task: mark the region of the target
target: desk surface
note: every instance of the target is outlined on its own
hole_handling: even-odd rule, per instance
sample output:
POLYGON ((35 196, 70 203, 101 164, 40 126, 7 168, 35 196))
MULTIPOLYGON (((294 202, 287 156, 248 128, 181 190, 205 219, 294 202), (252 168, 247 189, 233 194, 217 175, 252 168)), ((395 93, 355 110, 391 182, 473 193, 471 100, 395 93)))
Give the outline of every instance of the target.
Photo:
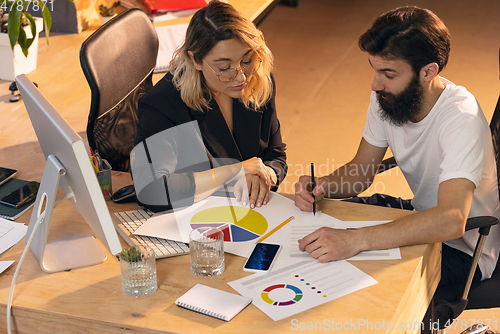
MULTIPOLYGON (((252 304, 229 323, 179 308, 173 302, 196 283, 201 283, 224 290, 234 292, 227 283, 250 274, 242 271, 244 258, 226 254, 226 270, 221 276, 213 278, 198 278, 190 273, 188 256, 157 260, 159 290, 151 296, 141 299, 129 298, 122 293, 119 263, 111 256, 101 265, 53 274, 44 273, 30 252, 26 258, 17 281, 13 302, 13 327, 20 333, 234 333, 253 333, 258 329, 262 332, 292 332, 309 329, 317 323, 328 324, 365 333, 402 332, 397 326, 401 325, 410 333, 418 332, 414 324, 422 318, 439 279, 440 244, 402 247, 402 260, 378 261, 352 261, 354 265, 377 280, 377 284, 275 323, 252 304)), ((69 123, 85 139, 86 120, 90 106, 90 92, 79 63, 79 47, 94 30, 86 30, 82 34, 51 36, 49 48, 42 39, 40 43, 38 69, 27 76, 38 83, 41 91, 69 123)), ((44 166, 44 159, 29 119, 22 103, 8 104, 9 94, 0 96, 2 119, 0 126, 0 166, 19 169, 18 178, 40 181, 44 166)), ((372 207, 351 203, 326 200, 321 203, 324 212, 345 220, 382 220, 393 219, 411 213, 400 210, 372 207)), ((49 238, 51 240, 82 232, 91 232, 68 200, 64 201, 55 210, 49 238)), ((16 260, 15 264, 0 276, 0 328, 5 328, 5 309, 12 277, 25 244, 20 242, 1 256, 1 260, 16 260)), ((235 1, 230 1, 246 15, 253 19, 273 1, 235 1)), ((131 183, 130 176, 125 173, 113 173, 113 185, 115 189, 131 183)), ((111 212, 137 208, 136 204, 108 204, 111 212)), ((18 222, 28 223, 31 211, 18 218, 18 222)), ((0 81, 0 89, 6 92, 9 82, 0 81)))
MULTIPOLYGON (((190 273, 189 256, 181 256, 157 260, 159 290, 151 296, 139 299, 128 297, 122 293, 120 271, 117 261, 111 255, 104 263, 91 267, 53 274, 44 273, 32 255, 27 256, 19 275, 13 301, 13 320, 18 333, 172 333, 254 333, 257 328, 264 333, 293 332, 300 328, 304 329, 317 323, 339 326, 356 326, 361 333, 401 332, 397 327, 399 323, 406 329, 414 329, 414 323, 421 319, 439 279, 440 244, 402 247, 402 260, 374 261, 351 261, 353 265, 375 278, 379 283, 364 289, 277 322, 273 321, 252 304, 230 322, 221 321, 177 307, 173 302, 198 282, 227 291, 234 292, 227 283, 248 275, 241 269, 245 259, 226 253, 226 270, 222 275, 212 278, 199 278, 190 273)), ((344 220, 383 219, 393 219, 410 213, 402 210, 379 208, 330 200, 326 200, 321 203, 323 212, 344 220)), ((64 201, 55 210, 49 240, 89 230, 69 201, 64 201)), ((0 276, 0 311, 4 311, 12 276, 15 269, 15 264, 0 276)), ((2 260, 18 260, 25 245, 22 241, 2 256, 2 260)), ((131 177, 126 173, 113 173, 113 184, 118 187, 128 184, 131 177)), ((113 212, 136 208, 137 204, 121 204, 109 203, 109 209, 113 212)), ((30 217, 27 213, 17 220, 26 223, 30 217)), ((0 317, 0 328, 4 328, 5 317, 0 317)))

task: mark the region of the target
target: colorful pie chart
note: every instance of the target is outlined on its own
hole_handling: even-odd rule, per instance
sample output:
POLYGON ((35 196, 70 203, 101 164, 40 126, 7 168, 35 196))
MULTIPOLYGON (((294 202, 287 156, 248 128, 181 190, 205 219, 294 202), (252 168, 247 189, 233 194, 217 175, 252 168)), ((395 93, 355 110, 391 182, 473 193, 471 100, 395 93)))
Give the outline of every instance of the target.
POLYGON ((216 227, 220 229, 224 232, 224 241, 231 242, 243 242, 253 240, 265 233, 268 228, 267 220, 259 213, 246 207, 228 206, 220 206, 202 210, 194 215, 190 221, 191 228, 206 227, 216 227))
POLYGON ((261 294, 261 298, 267 303, 276 306, 285 306, 292 305, 298 302, 302 299, 303 295, 302 291, 298 288, 292 285, 288 284, 279 284, 270 286, 263 290, 261 294), (279 290, 284 289, 291 290, 292 293, 295 294, 291 299, 283 301, 277 301, 270 298, 269 294, 274 290, 279 290))

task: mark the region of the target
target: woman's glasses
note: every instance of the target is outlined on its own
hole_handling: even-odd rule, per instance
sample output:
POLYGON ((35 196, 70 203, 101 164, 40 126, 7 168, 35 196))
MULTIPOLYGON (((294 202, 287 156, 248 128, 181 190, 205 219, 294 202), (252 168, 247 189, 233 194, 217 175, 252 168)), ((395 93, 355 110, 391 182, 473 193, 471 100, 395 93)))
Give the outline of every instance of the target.
POLYGON ((262 62, 261 58, 253 58, 249 61, 245 62, 241 62, 240 66, 236 68, 231 67, 227 69, 219 70, 219 74, 204 60, 205 64, 210 67, 221 82, 228 82, 233 80, 237 77, 239 70, 247 77, 251 76, 259 69, 262 62))

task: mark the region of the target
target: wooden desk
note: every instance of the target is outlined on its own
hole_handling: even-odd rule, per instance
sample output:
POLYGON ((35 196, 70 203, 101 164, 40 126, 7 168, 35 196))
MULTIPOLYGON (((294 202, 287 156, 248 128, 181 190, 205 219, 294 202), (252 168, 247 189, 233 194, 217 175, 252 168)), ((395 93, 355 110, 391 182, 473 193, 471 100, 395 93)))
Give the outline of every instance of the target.
MULTIPOLYGON (((227 283, 250 274, 242 271, 244 258, 226 254, 226 270, 222 275, 212 278, 200 278, 191 274, 188 255, 158 260, 157 265, 159 290, 151 296, 139 299, 128 297, 122 293, 120 271, 117 261, 111 255, 104 263, 91 267, 53 274, 44 273, 30 252, 26 258, 19 275, 13 301, 13 327, 20 333, 253 333, 257 330, 266 333, 294 332, 300 328, 304 329, 317 323, 356 328, 362 333, 399 333, 398 323, 406 329, 414 329, 415 323, 422 318, 439 280, 440 244, 402 247, 402 260, 376 261, 352 261, 354 265, 380 282, 375 285, 277 322, 273 321, 252 304, 229 323, 176 307, 174 301, 198 282, 224 290, 234 292, 227 283), (394 327, 392 331, 387 328, 394 327)), ((393 219, 410 213, 400 210, 374 207, 329 200, 322 202, 322 210, 341 219, 361 220, 366 219, 393 219)), ((55 210, 50 239, 89 230, 69 201, 65 201, 55 210)), ((15 264, 0 276, 0 312, 4 313, 15 264)), ((24 247, 24 242, 20 242, 2 256, 2 260, 18 260, 24 247)), ((113 178, 114 185, 118 187, 131 182, 127 173, 114 173, 113 178)), ((117 204, 110 202, 109 207, 112 212, 136 208, 137 204, 117 204)), ((18 221, 27 223, 30 215, 25 214, 18 221)), ((5 316, 0 316, 0 328, 5 328, 5 316)), ((407 330, 411 334, 417 330, 407 330)))
MULTIPOLYGON (((190 274, 188 255, 157 261, 159 290, 153 295, 142 299, 129 298, 122 293, 119 265, 111 255, 106 262, 96 266, 53 274, 44 273, 30 252, 26 258, 18 278, 13 300, 13 328, 19 333, 251 333, 258 331, 268 333, 294 332, 309 329, 317 323, 328 324, 363 333, 403 332, 398 327, 399 323, 410 333, 417 333, 415 325, 423 316, 439 280, 440 244, 402 247, 402 260, 378 261, 357 261, 352 263, 380 283, 275 323, 252 304, 229 323, 179 308, 173 304, 177 298, 198 282, 217 288, 234 292, 227 283, 250 274, 242 271, 244 259, 230 254, 226 255, 226 271, 219 277, 203 279, 190 274), (386 330, 390 322, 393 326, 392 330, 386 330)), ((41 91, 61 114, 84 139, 87 115, 90 108, 90 90, 80 68, 79 51, 80 45, 94 30, 90 29, 81 34, 51 36, 49 48, 41 39, 40 44, 38 69, 27 76, 38 83, 41 91)), ((19 169, 18 178, 40 181, 45 163, 34 132, 22 103, 8 104, 8 82, 0 81, 0 112, 2 116, 0 142, 0 166, 19 169)), ((343 220, 378 220, 393 219, 410 213, 405 211, 333 201, 323 201, 323 211, 343 220)), ((83 232, 91 232, 68 200, 55 209, 49 240, 83 232)), ((15 264, 0 275, 0 333, 6 328, 5 322, 6 304, 13 274, 24 247, 23 241, 1 255, 1 260, 16 260, 15 264)), ((273 1, 229 1, 253 20, 260 9, 273 1)), ((114 190, 131 183, 129 175, 125 173, 113 173, 114 190)), ((113 212, 136 208, 136 204, 119 205, 109 202, 109 209, 113 212)), ((18 222, 29 223, 30 211, 19 218, 18 222)))

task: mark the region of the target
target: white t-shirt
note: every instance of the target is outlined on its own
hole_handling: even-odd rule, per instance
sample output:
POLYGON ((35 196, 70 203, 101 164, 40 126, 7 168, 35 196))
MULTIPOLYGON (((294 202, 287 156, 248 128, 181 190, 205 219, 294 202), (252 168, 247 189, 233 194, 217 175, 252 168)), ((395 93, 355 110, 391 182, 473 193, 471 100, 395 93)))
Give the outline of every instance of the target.
MULTIPOLYGON (((414 195, 412 204, 416 211, 422 211, 437 205, 438 186, 441 182, 456 178, 465 178, 473 182, 476 186, 471 206, 469 217, 488 215, 500 217, 500 212, 495 157, 488 123, 476 99, 463 87, 457 86, 444 78, 440 78, 445 88, 435 105, 424 119, 417 123, 410 122, 400 127, 395 126, 379 117, 380 109, 375 92, 372 93, 365 126, 362 135, 367 142, 378 147, 385 147, 389 146, 414 195)), ((495 225, 486 240, 479 263, 484 279, 491 277, 497 261, 500 247, 500 225, 495 225)), ((445 242, 450 246, 472 255, 478 238, 477 230, 465 232, 463 237, 445 242)))

